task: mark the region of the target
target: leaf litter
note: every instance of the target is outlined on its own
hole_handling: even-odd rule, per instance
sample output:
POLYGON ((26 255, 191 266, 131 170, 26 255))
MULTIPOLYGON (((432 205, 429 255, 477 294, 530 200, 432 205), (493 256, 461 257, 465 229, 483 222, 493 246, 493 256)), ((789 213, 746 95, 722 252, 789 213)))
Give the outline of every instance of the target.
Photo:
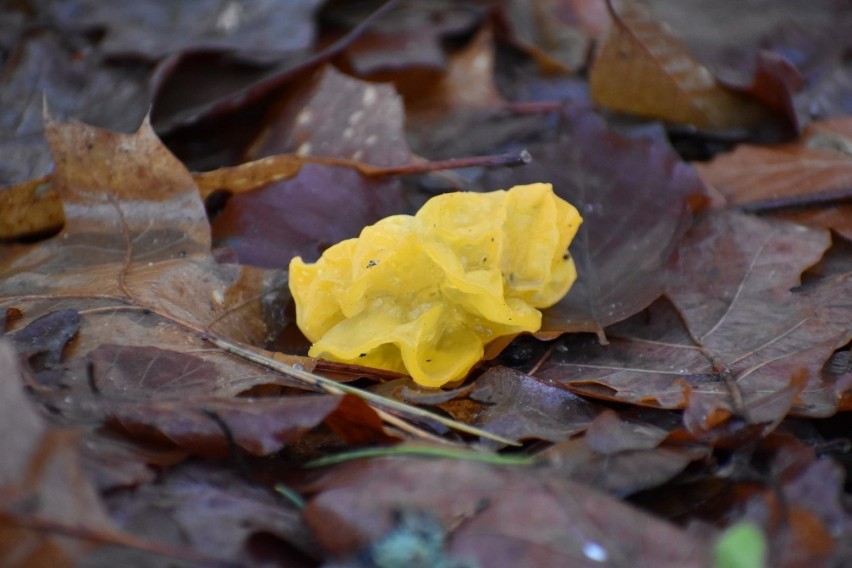
POLYGON ((740 3, 651 3, 652 11, 618 1, 613 24, 605 2, 482 3, 298 3, 298 13, 257 3, 198 3, 164 28, 162 7, 146 1, 133 8, 151 24, 126 33, 129 11, 73 0, 54 5, 5 6, 0 15, 28 32, 1 35, 3 159, 0 195, 0 353, 4 460, 0 473, 0 557, 17 565, 151 563, 379 566, 425 558, 428 565, 708 565, 724 529, 748 521, 764 536, 771 565, 841 565, 852 556, 848 496, 852 247, 846 238, 844 63, 838 55, 845 20, 830 2, 816 4, 794 23, 779 7, 764 18, 729 17, 754 9, 740 3), (580 277, 572 292, 547 313, 541 333, 494 347, 460 387, 450 390, 421 389, 400 376, 311 359, 294 328, 284 268, 296 254, 310 258, 385 215, 411 212, 435 192, 492 189, 549 181, 587 220, 571 249, 580 277), (719 115, 651 113, 677 126, 633 121, 596 108, 601 84, 629 74, 642 101, 674 96, 701 111, 704 95, 678 84, 668 63, 679 58, 736 101, 719 115), (606 54, 616 40, 646 67, 623 70, 606 54), (745 138, 752 139, 709 163, 688 164, 678 155, 710 157, 745 138), (655 48, 641 26, 660 29, 671 24, 655 48), (502 167, 523 149, 533 157, 525 166, 502 167), (707 132, 717 126, 745 127, 734 133, 707 132), (296 34, 266 34, 282 25, 296 34), (742 108, 761 109, 743 122, 742 108), (143 119, 153 102, 153 127, 143 119), (835 120, 807 125, 812 116, 835 120))

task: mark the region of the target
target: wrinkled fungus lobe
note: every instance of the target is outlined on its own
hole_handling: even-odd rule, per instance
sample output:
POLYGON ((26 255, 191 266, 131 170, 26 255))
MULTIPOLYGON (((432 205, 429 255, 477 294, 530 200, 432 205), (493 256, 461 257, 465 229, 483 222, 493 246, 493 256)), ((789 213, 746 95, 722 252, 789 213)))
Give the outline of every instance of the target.
POLYGON ((498 337, 539 330, 541 322, 540 308, 551 306, 564 296, 576 278, 576 268, 567 249, 582 220, 576 208, 554 194, 550 184, 537 183, 489 193, 449 193, 432 198, 414 215, 390 216, 363 230, 358 238, 346 240, 327 249, 315 264, 306 264, 299 257, 291 260, 289 285, 296 304, 298 326, 311 342, 310 356, 408 373, 420 385, 435 387, 463 378, 482 357, 485 345, 498 337))

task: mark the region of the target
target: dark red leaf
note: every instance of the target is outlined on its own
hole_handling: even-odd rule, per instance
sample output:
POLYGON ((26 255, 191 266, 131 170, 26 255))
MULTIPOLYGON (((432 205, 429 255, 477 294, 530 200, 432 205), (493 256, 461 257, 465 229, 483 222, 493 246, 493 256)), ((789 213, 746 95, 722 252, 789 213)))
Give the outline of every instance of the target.
POLYGON ((199 398, 191 401, 155 401, 143 403, 106 403, 107 413, 112 421, 123 431, 140 440, 169 441, 187 452, 208 457, 226 457, 232 449, 229 445, 229 436, 237 447, 253 455, 269 455, 300 439, 308 431, 327 421, 331 421, 337 432, 345 439, 360 443, 367 441, 384 442, 394 439, 384 433, 381 420, 362 400, 351 396, 309 395, 263 399, 236 398, 232 399, 199 398))
POLYGON ((528 166, 505 172, 488 173, 484 185, 489 189, 506 188, 520 183, 551 182, 558 194, 576 206, 585 220, 571 248, 578 270, 578 280, 563 300, 545 311, 541 335, 552 336, 564 331, 588 331, 603 335, 603 328, 624 319, 645 308, 663 292, 665 285, 663 267, 689 222, 690 216, 687 199, 703 194, 703 186, 693 169, 681 161, 659 133, 647 137, 627 138, 609 129, 598 115, 581 108, 567 108, 563 120, 563 131, 557 141, 529 146, 534 161, 528 166))
POLYGON ((294 178, 274 184, 255 192, 233 196, 220 216, 213 221, 213 233, 217 246, 234 248, 241 263, 270 268, 285 268, 293 257, 300 256, 307 261, 315 261, 324 249, 342 240, 357 236, 363 228, 390 214, 403 212, 405 206, 398 181, 368 179, 352 169, 313 165, 305 165, 294 178))

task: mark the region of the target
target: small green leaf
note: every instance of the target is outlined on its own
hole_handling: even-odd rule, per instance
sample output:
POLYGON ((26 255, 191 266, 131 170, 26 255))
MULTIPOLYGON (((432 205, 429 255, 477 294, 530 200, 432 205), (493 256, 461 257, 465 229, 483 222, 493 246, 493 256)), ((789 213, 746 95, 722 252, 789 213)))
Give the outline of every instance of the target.
POLYGON ((716 544, 715 551, 715 568, 766 568, 766 541, 763 533, 757 525, 751 522, 740 522, 725 531, 716 544))

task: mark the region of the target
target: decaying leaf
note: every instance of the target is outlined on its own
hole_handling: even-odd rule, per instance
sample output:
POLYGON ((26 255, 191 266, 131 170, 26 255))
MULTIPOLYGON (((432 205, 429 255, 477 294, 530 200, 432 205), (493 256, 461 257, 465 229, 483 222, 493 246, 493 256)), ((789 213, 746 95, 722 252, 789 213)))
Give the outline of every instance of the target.
POLYGON ((590 78, 593 99, 602 106, 621 112, 714 130, 742 128, 749 129, 767 118, 768 112, 752 98, 722 86, 709 69, 693 58, 684 44, 653 16, 647 7, 635 1, 611 2, 618 7, 613 10, 613 24, 592 66, 590 78))
POLYGON ((477 424, 487 430, 509 438, 518 440, 537 439, 555 442, 563 440, 586 429, 601 408, 565 390, 514 370, 503 367, 498 367, 489 370, 478 377, 469 398, 489 406, 478 416, 477 424))
MULTIPOLYGON (((848 512, 849 417, 852 406, 852 253, 847 206, 849 141, 849 11, 835 0, 755 2, 648 0, 653 16, 640 3, 613 0, 291 2, 194 0, 174 10, 158 0, 123 7, 86 0, 5 3, 0 14, 0 186, 0 299, 0 564, 19 566, 228 565, 323 566, 708 566, 727 526, 759 526, 771 566, 845 566, 852 555, 852 518, 848 512), (570 251, 579 276, 566 298, 544 311, 540 334, 492 342, 463 384, 451 390, 424 387, 397 373, 307 357, 308 341, 297 331, 284 268, 297 255, 309 262, 380 219, 412 211, 437 194, 505 188, 545 181, 585 218, 570 251), (779 141, 794 142, 770 148, 743 147, 700 167, 708 185, 674 152, 709 158, 743 138, 779 141), (837 116, 798 135, 798 124, 819 116, 837 116), (602 108, 668 121, 668 129, 602 108), (817 225, 834 232, 778 221, 782 214, 817 225), (741 211, 706 209, 711 197, 741 211), (53 118, 42 120, 44 98, 53 118)), ((519 262, 535 262, 537 219, 507 240, 502 252, 519 262)), ((388 258, 369 254, 360 273, 380 273, 388 258)), ((493 211, 465 211, 486 221, 493 211)))
POLYGON ((602 38, 610 24, 611 19, 607 11, 605 0, 535 0, 531 2, 519 0, 508 3, 505 17, 513 35, 512 40, 530 54, 544 73, 570 73, 585 65, 591 42, 602 38))
MULTIPOLYGON (((445 68, 447 59, 443 43, 469 33, 479 24, 485 15, 485 10, 480 6, 448 0, 434 0, 428 3, 416 2, 397 2, 389 12, 361 35, 345 50, 344 57, 347 70, 356 76, 380 79, 391 73, 416 73, 423 70, 439 71, 445 68)), ((372 6, 367 3, 338 3, 323 14, 335 29, 351 29, 364 20, 372 6)))
MULTIPOLYGON (((60 124, 49 120, 47 130, 57 167, 50 181, 62 197, 66 220, 62 233, 38 246, 9 247, 0 266, 0 274, 4 275, 0 291, 7 304, 25 296, 30 317, 40 315, 33 305, 49 306, 54 301, 68 296, 82 300, 78 307, 134 306, 173 315, 177 321, 200 329, 218 319, 228 317, 229 309, 262 293, 264 275, 240 268, 216 265, 210 254, 210 233, 197 189, 189 173, 159 142, 146 122, 135 135, 116 134, 79 124, 60 124)), ((232 330, 247 338, 263 332, 262 317, 245 318, 232 330)))
POLYGON ((748 216, 720 212, 706 216, 686 236, 667 275, 667 294, 676 310, 659 303, 646 314, 609 329, 610 345, 604 347, 582 338, 567 341, 563 350, 554 351, 554 364, 541 375, 560 382, 579 393, 673 409, 685 405, 685 386, 716 401, 704 406, 709 415, 717 408, 755 422, 774 422, 790 411, 800 415, 825 416, 849 405, 848 387, 827 378, 821 369, 831 353, 851 340, 849 274, 835 275, 801 291, 795 291, 803 271, 820 260, 830 243, 826 232, 787 223, 763 221, 748 216), (767 404, 774 396, 788 396, 787 389, 799 370, 807 372, 807 383, 788 400, 788 406, 767 404))
POLYGON ((502 104, 503 100, 494 83, 495 48, 493 34, 489 28, 482 28, 463 49, 452 55, 446 69, 436 81, 430 77, 403 78, 397 82, 397 87, 406 102, 406 117, 408 121, 420 121, 432 119, 449 112, 457 112, 472 108, 483 108, 496 107, 502 104))
POLYGON ((659 132, 629 138, 610 130, 599 117, 585 108, 569 105, 564 110, 558 139, 552 142, 533 144, 529 149, 535 160, 525 168, 488 171, 482 182, 492 187, 506 187, 545 179, 550 181, 558 195, 577 206, 585 221, 571 247, 571 253, 577 265, 578 280, 563 300, 545 311, 540 336, 554 337, 563 332, 589 331, 603 337, 603 328, 628 317, 643 309, 664 291, 665 280, 662 268, 690 220, 689 199, 701 199, 705 188, 694 170, 680 160, 659 132))
POLYGON ((111 56, 136 55, 155 60, 168 53, 186 50, 217 50, 244 51, 246 58, 257 52, 279 55, 310 48, 314 40, 313 14, 320 2, 316 0, 297 0, 281 11, 273 4, 260 0, 252 0, 238 4, 221 3, 215 0, 203 0, 184 5, 166 5, 156 1, 144 0, 125 6, 85 0, 60 0, 56 9, 60 25, 105 30, 105 36, 101 49, 111 56))
POLYGON ((336 556, 353 556, 392 531, 400 510, 422 513, 435 519, 441 530, 436 545, 443 546, 451 559, 471 559, 480 565, 493 567, 587 565, 609 562, 615 565, 629 565, 639 554, 656 566, 705 566, 707 550, 694 536, 643 514, 587 487, 563 479, 542 477, 526 469, 512 470, 463 461, 386 458, 344 464, 327 471, 309 489, 314 495, 303 512, 309 527, 322 547, 336 556))
MULTIPOLYGON (((284 565, 305 568, 315 565, 315 560, 320 554, 305 526, 297 506, 276 493, 256 484, 237 473, 209 463, 183 464, 164 473, 158 483, 146 485, 134 490, 113 491, 106 498, 110 508, 121 521, 122 527, 152 541, 183 548, 188 546, 202 550, 219 562, 239 562, 252 557, 263 558, 267 547, 274 547, 284 565)), ((146 559, 139 551, 112 548, 92 555, 92 559, 110 565, 139 565, 146 559)))
POLYGON ((16 565, 72 565, 92 548, 88 543, 60 538, 46 531, 37 530, 40 522, 91 530, 111 530, 113 525, 91 482, 82 468, 80 433, 69 430, 61 430, 51 426, 24 392, 21 379, 23 371, 18 363, 16 354, 8 342, 0 340, 0 372, 4 378, 0 383, 0 427, 5 433, 0 439, 0 450, 3 456, 0 473, 0 559, 15 559, 16 565))
POLYGON ((584 436, 560 441, 542 454, 554 472, 614 495, 624 496, 659 486, 682 472, 687 466, 708 456, 707 449, 663 443, 669 434, 681 425, 676 415, 653 415, 648 409, 635 409, 621 417, 611 410, 603 411, 589 424, 584 436))
MULTIPOLYGON (((24 314, 11 336, 20 342, 31 336, 40 342, 26 345, 39 360, 37 380, 47 388, 39 395, 69 421, 90 422, 124 413, 154 419, 157 406, 167 405, 177 396, 231 397, 262 383, 282 383, 281 379, 217 351, 205 350, 203 334, 208 328, 237 340, 261 343, 281 316, 272 313, 265 321, 263 295, 274 292, 276 274, 239 266, 217 264, 210 253, 210 232, 201 200, 191 175, 160 143, 146 122, 134 135, 116 134, 79 124, 47 123, 57 169, 50 180, 63 197, 67 219, 61 234, 37 245, 5 246, 0 264, 2 304, 24 314), (60 313, 72 313, 82 327, 69 349, 60 313), (59 352, 67 358, 59 369, 59 352), (57 335, 53 345, 45 339, 57 335)), ((228 408, 237 413, 254 413, 261 403, 239 398, 228 408)), ((357 416, 378 419, 371 409, 337 414, 335 420, 342 423, 357 416)), ((190 403, 177 409, 188 417, 203 413, 202 405, 190 403)), ((219 440, 225 433, 210 418, 201 419, 219 440)), ((228 404, 228 398, 204 402, 211 407, 228 404)), ((331 411, 315 415, 319 425, 331 411)))
POLYGON ((831 228, 852 240, 852 206, 841 201, 852 199, 852 119, 845 117, 811 124, 797 142, 778 146, 739 145, 732 153, 718 156, 710 163, 695 165, 703 179, 725 195, 730 203, 753 210, 776 211, 778 215, 809 225, 831 228), (825 207, 815 208, 821 203, 826 203, 825 207), (791 210, 797 206, 805 210, 791 210))
POLYGON ((72 50, 58 33, 44 30, 30 34, 19 44, 13 57, 6 61, 0 81, 0 108, 4 109, 0 122, 0 187, 43 176, 51 171, 51 156, 45 138, 42 114, 45 101, 55 115, 63 119, 72 117, 94 125, 119 131, 129 132, 136 128, 151 105, 147 82, 148 69, 143 65, 116 66, 103 63, 96 53, 72 50))

